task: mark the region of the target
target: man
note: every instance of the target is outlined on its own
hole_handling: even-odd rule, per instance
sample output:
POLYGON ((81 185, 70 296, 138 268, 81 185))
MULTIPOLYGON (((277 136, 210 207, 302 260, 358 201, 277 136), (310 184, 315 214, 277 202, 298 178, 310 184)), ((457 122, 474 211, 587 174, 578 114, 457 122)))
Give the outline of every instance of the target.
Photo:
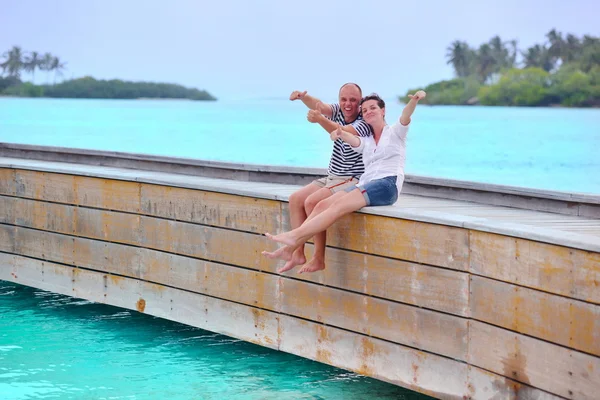
MULTIPOLYGON (((333 150, 329 163, 328 176, 316 180, 291 195, 289 200, 290 220, 293 229, 300 226, 318 203, 335 193, 357 184, 358 180, 364 171, 364 165, 362 161, 362 155, 354 152, 348 144, 341 139, 337 139, 334 143, 333 150)), ((325 104, 305 92, 295 91, 289 96, 292 101, 300 100, 309 108, 307 119, 312 123, 318 123, 330 134, 338 129, 338 127, 354 135, 369 136, 371 132, 369 125, 362 120, 359 108, 362 95, 360 87, 353 83, 347 83, 340 88, 339 95, 339 104, 325 104)), ((279 273, 290 270, 296 266, 307 263, 304 251, 304 244, 293 251, 288 247, 283 247, 275 252, 263 252, 268 258, 279 258, 287 261, 283 268, 278 269, 279 273)), ((315 249, 314 256, 299 272, 310 272, 325 269, 324 256, 317 256, 325 254, 326 232, 321 232, 314 236, 315 249)))

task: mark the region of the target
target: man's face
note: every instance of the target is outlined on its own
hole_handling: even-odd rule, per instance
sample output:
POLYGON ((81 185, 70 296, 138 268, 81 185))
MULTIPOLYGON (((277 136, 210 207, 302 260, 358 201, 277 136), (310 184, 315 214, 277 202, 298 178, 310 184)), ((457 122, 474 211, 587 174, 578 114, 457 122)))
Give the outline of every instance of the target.
POLYGON ((357 117, 359 113, 359 106, 361 98, 360 92, 358 88, 354 85, 345 85, 340 91, 339 98, 339 102, 341 109, 346 121, 349 122, 354 121, 357 117))

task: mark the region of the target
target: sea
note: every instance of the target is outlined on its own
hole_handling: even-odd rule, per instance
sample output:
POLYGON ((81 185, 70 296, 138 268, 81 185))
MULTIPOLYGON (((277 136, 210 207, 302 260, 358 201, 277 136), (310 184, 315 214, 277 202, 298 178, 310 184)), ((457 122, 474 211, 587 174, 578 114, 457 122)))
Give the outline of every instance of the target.
MULTIPOLYGON (((307 122, 304 104, 283 99, 268 99, 201 102, 178 100, 97 100, 0 98, 0 142, 18 143, 127 152, 254 164, 327 168, 332 146, 329 136, 320 126, 307 122)), ((415 112, 407 140, 407 158, 405 170, 407 174, 576 193, 600 194, 600 109, 589 109, 419 105, 415 112)), ((386 121, 391 124, 399 118, 403 105, 393 99, 386 99, 386 121)))

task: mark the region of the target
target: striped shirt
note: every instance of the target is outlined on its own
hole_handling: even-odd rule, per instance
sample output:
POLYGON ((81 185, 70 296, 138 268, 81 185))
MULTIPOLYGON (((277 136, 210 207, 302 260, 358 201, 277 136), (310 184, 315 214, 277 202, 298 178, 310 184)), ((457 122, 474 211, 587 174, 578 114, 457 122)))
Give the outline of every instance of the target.
MULTIPOLYGON (((328 172, 329 175, 344 176, 353 176, 358 178, 364 173, 365 167, 362 159, 362 155, 354 151, 352 147, 341 139, 337 139, 334 143, 333 150, 329 165, 328 172)), ((362 118, 360 114, 355 121, 351 123, 347 123, 344 118, 341 108, 339 104, 331 104, 332 112, 332 116, 331 120, 343 126, 348 125, 352 125, 356 130, 359 136, 364 137, 372 135, 372 131, 370 127, 362 118)))

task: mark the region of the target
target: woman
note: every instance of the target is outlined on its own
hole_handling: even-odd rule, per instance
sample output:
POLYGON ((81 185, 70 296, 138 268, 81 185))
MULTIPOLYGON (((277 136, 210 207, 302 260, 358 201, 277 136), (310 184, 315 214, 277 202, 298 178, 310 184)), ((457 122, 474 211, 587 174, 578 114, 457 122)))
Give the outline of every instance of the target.
MULTIPOLYGON (((374 135, 366 137, 358 137, 340 129, 332 132, 331 137, 333 141, 340 138, 352 146, 353 150, 363 154, 363 161, 365 165, 365 171, 357 184, 318 203, 309 217, 300 227, 278 235, 264 234, 270 239, 287 245, 274 252, 262 252, 270 258, 285 258, 296 248, 318 233, 325 230, 341 217, 366 206, 381 206, 394 204, 397 200, 404 180, 404 173, 406 138, 412 115, 419 101, 427 95, 424 91, 419 91, 413 95, 409 95, 410 100, 404 109, 398 122, 389 127, 385 120, 385 103, 378 95, 373 94, 361 99, 362 118, 371 126, 374 135)), ((316 271, 325 269, 324 254, 315 254, 312 260, 301 269, 299 273, 316 271)))

